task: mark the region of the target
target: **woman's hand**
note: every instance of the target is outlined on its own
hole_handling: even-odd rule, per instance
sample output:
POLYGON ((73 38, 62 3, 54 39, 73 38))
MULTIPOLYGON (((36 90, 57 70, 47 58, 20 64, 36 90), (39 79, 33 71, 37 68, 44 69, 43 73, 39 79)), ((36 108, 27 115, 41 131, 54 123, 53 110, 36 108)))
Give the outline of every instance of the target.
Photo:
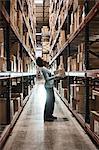
POLYGON ((60 76, 61 75, 57 74, 56 73, 55 78, 60 78, 60 76))

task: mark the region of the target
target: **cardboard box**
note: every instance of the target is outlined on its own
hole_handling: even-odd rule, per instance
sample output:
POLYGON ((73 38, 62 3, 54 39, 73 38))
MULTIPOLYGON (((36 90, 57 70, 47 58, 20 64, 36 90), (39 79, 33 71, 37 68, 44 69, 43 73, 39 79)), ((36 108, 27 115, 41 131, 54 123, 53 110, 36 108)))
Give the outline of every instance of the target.
POLYGON ((74 0, 73 5, 73 11, 75 11, 79 5, 80 5, 80 6, 84 4, 83 0, 74 0))
POLYGON ((94 131, 99 137, 99 121, 95 120, 94 121, 94 131))
POLYGON ((2 72, 6 71, 7 68, 6 63, 6 58, 4 57, 0 57, 0 72, 4 71, 2 72))
POLYGON ((0 98, 0 124, 7 124, 7 105, 6 107, 7 103, 7 99, 5 98, 0 98))
POLYGON ((62 88, 67 88, 67 79, 63 79, 65 80, 62 80, 62 88))
POLYGON ((3 28, 0 28, 0 57, 4 57, 4 32, 3 28))
POLYGON ((95 59, 91 59, 89 60, 89 64, 91 69, 99 69, 99 59, 97 58, 95 59))
POLYGON ((17 25, 17 0, 13 0, 15 1, 11 0, 10 5, 10 18, 11 22, 15 27, 16 29, 17 25))
POLYGON ((78 71, 79 66, 77 62, 77 60, 78 59, 74 58, 72 59, 71 60, 71 70, 74 71, 78 71))
POLYGON ((93 105, 94 108, 92 108, 96 111, 99 111, 99 95, 94 95, 94 99, 95 97, 93 105))
POLYGON ((66 41, 65 32, 65 30, 61 30, 60 35, 61 39, 62 43, 61 41, 62 45, 63 46, 66 41))
POLYGON ((99 111, 91 111, 90 120, 90 127, 92 131, 93 132, 99 136, 99 111))
POLYGON ((14 113, 19 110, 19 109, 21 105, 20 97, 15 98, 11 99, 13 100, 13 103, 14 113))
POLYGON ((76 109, 77 112, 83 114, 84 112, 84 86, 79 84, 74 84, 76 85, 72 85, 74 86, 70 88, 72 88, 71 91, 71 95, 73 100, 72 105, 74 109, 76 109))
POLYGON ((12 55, 12 59, 13 63, 12 62, 13 68, 11 67, 15 73, 17 70, 17 69, 16 56, 14 55, 12 55))
POLYGON ((67 62, 67 71, 71 71, 71 63, 72 57, 68 57, 67 62))
POLYGON ((84 113, 84 94, 82 95, 83 94, 78 94, 77 92, 77 108, 76 106, 77 110, 76 108, 77 112, 78 112, 82 114, 84 113))
POLYGON ((0 43, 0 57, 4 57, 4 43, 2 43, 4 42, 0 43))
POLYGON ((64 98, 68 99, 67 98, 67 90, 68 89, 64 88, 64 98))

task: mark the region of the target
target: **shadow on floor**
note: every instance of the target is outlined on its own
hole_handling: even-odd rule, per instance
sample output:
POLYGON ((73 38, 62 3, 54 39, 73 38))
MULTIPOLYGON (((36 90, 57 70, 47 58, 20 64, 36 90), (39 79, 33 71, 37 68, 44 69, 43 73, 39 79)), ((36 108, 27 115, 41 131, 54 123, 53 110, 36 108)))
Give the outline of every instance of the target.
POLYGON ((47 122, 62 122, 69 121, 69 119, 67 118, 58 118, 53 121, 48 120, 50 121, 45 121, 47 122))
POLYGON ((60 122, 69 121, 69 119, 65 117, 63 118, 56 118, 58 119, 53 121, 55 122, 60 122))

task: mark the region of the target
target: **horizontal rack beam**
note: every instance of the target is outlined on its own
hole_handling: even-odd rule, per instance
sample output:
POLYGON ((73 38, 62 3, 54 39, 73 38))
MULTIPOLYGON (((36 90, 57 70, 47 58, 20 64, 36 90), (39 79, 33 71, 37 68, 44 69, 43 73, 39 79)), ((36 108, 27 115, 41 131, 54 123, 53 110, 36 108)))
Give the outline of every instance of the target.
POLYGON ((28 76, 36 76, 36 73, 32 73, 24 72, 21 73, 17 72, 6 72, 4 73, 0 72, 0 80, 11 78, 23 77, 28 76))
POLYGON ((73 71, 65 72, 65 75, 62 75, 64 76, 59 78, 63 78, 67 76, 78 77, 88 77, 99 78, 99 69, 95 70, 91 70, 81 71, 73 71))
POLYGON ((95 69, 97 70, 87 70, 87 77, 92 77, 99 78, 99 69, 95 69))

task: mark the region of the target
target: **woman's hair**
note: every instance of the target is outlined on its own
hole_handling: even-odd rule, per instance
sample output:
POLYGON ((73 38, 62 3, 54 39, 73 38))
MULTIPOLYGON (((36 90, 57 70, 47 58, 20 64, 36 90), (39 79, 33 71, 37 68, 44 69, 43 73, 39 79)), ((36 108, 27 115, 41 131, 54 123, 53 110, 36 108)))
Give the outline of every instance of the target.
POLYGON ((43 59, 40 57, 39 56, 36 60, 36 64, 40 67, 43 67, 44 65, 43 59))

